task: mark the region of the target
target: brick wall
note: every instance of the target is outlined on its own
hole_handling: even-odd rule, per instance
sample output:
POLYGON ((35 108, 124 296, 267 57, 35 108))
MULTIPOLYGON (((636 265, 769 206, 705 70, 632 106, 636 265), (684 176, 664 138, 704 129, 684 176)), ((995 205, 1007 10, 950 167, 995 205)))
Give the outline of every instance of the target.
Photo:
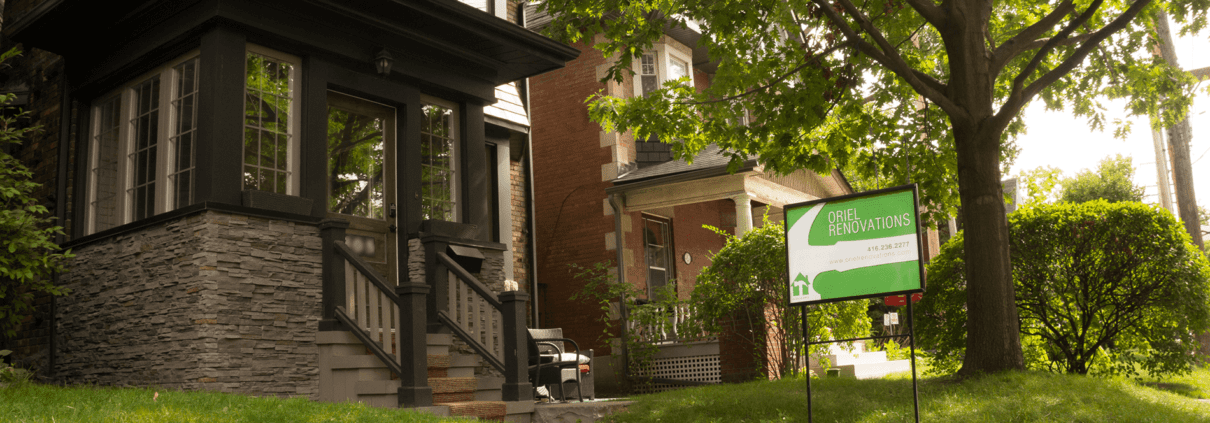
POLYGON ((321 243, 317 229, 311 225, 207 211, 79 247, 70 272, 62 276, 62 282, 74 292, 58 301, 58 363, 54 379, 75 384, 161 386, 179 389, 202 389, 258 395, 313 396, 318 392, 318 351, 314 343, 321 308, 321 243))
POLYGON ((567 299, 582 288, 584 282, 573 279, 568 265, 575 263, 584 266, 614 259, 614 252, 606 249, 606 236, 613 231, 613 217, 604 214, 604 189, 610 185, 602 179, 601 167, 613 162, 613 147, 602 147, 602 128, 589 120, 583 100, 606 86, 597 80, 598 67, 607 64, 601 54, 582 42, 573 45, 583 53, 564 68, 531 78, 531 119, 532 123, 536 238, 538 245, 535 259, 539 282, 546 286, 545 303, 539 304, 547 324, 563 328, 566 336, 577 340, 581 347, 596 349, 598 355, 607 354, 607 347, 597 339, 604 328, 598 321, 595 307, 585 307, 570 303, 567 299))

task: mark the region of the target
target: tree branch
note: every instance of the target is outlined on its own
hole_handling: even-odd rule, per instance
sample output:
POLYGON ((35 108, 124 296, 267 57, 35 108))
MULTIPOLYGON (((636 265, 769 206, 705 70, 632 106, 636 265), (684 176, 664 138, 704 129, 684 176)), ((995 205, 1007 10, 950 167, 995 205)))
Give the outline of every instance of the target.
POLYGON ((941 27, 947 25, 948 21, 948 16, 943 9, 935 4, 930 0, 906 0, 906 3, 910 6, 926 20, 930 24, 935 27, 941 27))
POLYGON ((1008 99, 995 116, 995 124, 1001 127, 1005 126, 1033 96, 1068 73, 1084 60, 1091 51, 1112 34, 1126 27, 1129 23, 1152 0, 1137 0, 1124 12, 1108 24, 1092 34, 1085 42, 1080 45, 1072 55, 1055 67, 1022 89, 1021 85, 1036 68, 1044 56, 1050 52, 1059 42, 1058 38, 1066 38, 1069 33, 1088 19, 1101 4, 1103 0, 1095 0, 1084 13, 1070 24, 1039 51, 1029 65, 1014 80, 1013 87, 1008 99))
POLYGON ((993 52, 992 66, 990 68, 992 75, 998 75, 1002 69, 1012 58, 1025 51, 1029 51, 1027 45, 1036 42, 1037 38, 1052 28, 1065 16, 1075 9, 1074 0, 1065 0, 1057 6, 1052 12, 1033 24, 1027 27, 1003 44, 993 52))
POLYGON ((861 24, 862 30, 879 42, 887 51, 883 51, 866 41, 862 39, 861 35, 849 27, 848 23, 833 7, 830 3, 824 0, 811 0, 817 5, 819 9, 854 46, 860 52, 866 54, 903 79, 919 93, 924 96, 947 112, 951 116, 956 118, 967 115, 965 110, 959 107, 944 95, 946 85, 932 77, 909 66, 871 23, 860 14, 851 3, 846 0, 841 0, 842 7, 861 24))
POLYGON ((838 50, 843 47, 851 45, 852 41, 846 41, 837 44, 822 51, 810 58, 802 64, 786 72, 764 85, 747 91, 743 93, 716 99, 700 101, 684 102, 679 102, 679 104, 692 105, 696 105, 713 103, 732 100, 744 97, 769 88, 783 81, 809 65, 815 62, 820 58, 838 50))

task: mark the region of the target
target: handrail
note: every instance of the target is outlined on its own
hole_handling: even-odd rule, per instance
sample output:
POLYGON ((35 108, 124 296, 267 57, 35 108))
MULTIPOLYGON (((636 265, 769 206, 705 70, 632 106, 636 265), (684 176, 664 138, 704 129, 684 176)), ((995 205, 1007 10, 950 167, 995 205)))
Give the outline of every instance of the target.
POLYGON ((437 258, 441 262, 461 280, 465 282, 497 310, 501 309, 503 306, 494 293, 466 270, 458 264, 444 252, 437 252, 437 258))
POLYGON ((397 375, 402 374, 403 370, 401 365, 388 353, 381 347, 379 343, 374 341, 362 330, 358 326, 357 322, 346 314, 343 306, 337 306, 335 316, 350 328, 355 328, 351 332, 376 356, 385 364, 397 375))
POLYGON ((447 327, 453 331, 479 354, 486 361, 502 373, 506 371, 505 365, 484 346, 476 340, 459 325, 444 311, 437 311, 438 319, 447 327))
POLYGON ((380 291, 389 298, 397 305, 399 302, 399 298, 394 289, 388 286, 380 275, 375 270, 371 268, 347 246, 344 241, 338 240, 334 242, 336 252, 345 258, 346 262, 350 264, 365 276, 380 291))

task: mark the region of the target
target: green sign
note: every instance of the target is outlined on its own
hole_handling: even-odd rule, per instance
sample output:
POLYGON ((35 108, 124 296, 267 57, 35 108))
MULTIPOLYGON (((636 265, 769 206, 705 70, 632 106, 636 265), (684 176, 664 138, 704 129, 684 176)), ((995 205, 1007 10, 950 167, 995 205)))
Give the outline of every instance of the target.
POLYGON ((918 235, 919 227, 915 184, 785 206, 786 238, 789 275, 790 305, 808 304, 923 291, 922 265, 918 235))

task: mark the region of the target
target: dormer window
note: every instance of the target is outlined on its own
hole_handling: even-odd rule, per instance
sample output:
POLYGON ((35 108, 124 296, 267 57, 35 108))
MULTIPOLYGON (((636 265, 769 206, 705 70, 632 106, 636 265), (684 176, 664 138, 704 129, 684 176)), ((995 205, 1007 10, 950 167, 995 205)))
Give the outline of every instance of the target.
POLYGON ((664 82, 691 76, 691 52, 679 50, 680 45, 669 45, 670 40, 665 39, 669 42, 657 43, 653 50, 643 53, 635 64, 635 96, 646 96, 651 92, 660 88, 664 82))

